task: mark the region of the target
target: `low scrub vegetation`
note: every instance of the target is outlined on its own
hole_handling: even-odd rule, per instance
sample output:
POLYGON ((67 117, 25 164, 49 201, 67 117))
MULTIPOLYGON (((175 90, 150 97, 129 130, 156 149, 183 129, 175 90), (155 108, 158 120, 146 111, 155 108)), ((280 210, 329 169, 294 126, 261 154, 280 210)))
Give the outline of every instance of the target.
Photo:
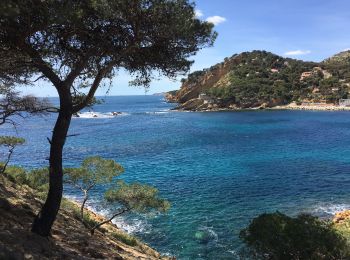
POLYGON ((313 216, 306 214, 302 214, 296 217, 290 217, 279 212, 268 214, 263 214, 252 220, 248 227, 241 231, 240 236, 246 246, 242 251, 242 254, 249 258, 256 259, 333 259, 350 259, 350 251, 349 244, 346 238, 342 236, 340 232, 336 229, 331 221, 325 221, 313 216))
MULTIPOLYGON (((40 192, 47 192, 48 188, 48 175, 49 173, 48 168, 42 168, 31 170, 27 170, 21 167, 17 166, 8 166, 3 174, 7 177, 12 181, 18 184, 23 185, 27 185, 32 188, 40 192)), ((0 166, 1 168, 1 163, 0 166)))
MULTIPOLYGON (((65 174, 65 183, 81 191, 83 199, 80 206, 66 199, 62 200, 61 208, 71 212, 75 218, 80 220, 90 231, 93 234, 96 229, 102 230, 101 226, 112 221, 115 217, 132 212, 138 213, 159 212, 165 212, 169 209, 170 204, 167 200, 160 198, 156 188, 149 185, 138 183, 133 183, 129 184, 115 178, 124 172, 124 168, 113 160, 104 159, 98 156, 86 158, 78 168, 68 168, 64 170, 65 174), (95 218, 89 213, 87 215, 85 206, 90 194, 91 189, 99 185, 104 185, 107 189, 104 194, 104 198, 111 208, 111 213, 104 221, 99 221, 95 218)), ((16 166, 8 166, 3 174, 12 181, 20 185, 26 185, 38 191, 37 195, 42 199, 45 199, 48 190, 49 176, 49 168, 42 168, 29 170, 16 166)), ((125 237, 130 242, 132 239, 125 237)))
POLYGON ((122 232, 113 232, 111 235, 118 240, 130 246, 135 246, 139 244, 139 241, 134 237, 126 233, 122 232))

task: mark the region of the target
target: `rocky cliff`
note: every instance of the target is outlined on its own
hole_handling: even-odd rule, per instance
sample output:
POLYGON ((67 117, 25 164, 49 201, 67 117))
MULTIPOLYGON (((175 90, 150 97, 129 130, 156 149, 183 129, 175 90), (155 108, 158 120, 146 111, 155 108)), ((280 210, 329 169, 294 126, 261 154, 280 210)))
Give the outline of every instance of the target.
POLYGON ((310 102, 337 103, 339 99, 348 97, 350 85, 350 51, 340 53, 320 63, 302 61, 283 57, 264 51, 255 51, 236 54, 209 68, 189 74, 187 79, 183 79, 181 88, 177 91, 173 91, 166 94, 166 98, 171 102, 179 103, 178 109, 189 110, 201 110, 224 109, 259 108, 271 107, 297 102, 310 102))

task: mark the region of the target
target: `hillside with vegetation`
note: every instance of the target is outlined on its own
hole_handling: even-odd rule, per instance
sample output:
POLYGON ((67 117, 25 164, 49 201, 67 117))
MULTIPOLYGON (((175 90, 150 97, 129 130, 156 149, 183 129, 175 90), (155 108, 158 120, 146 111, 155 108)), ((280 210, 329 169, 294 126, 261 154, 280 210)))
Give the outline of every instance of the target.
POLYGON ((348 98, 350 86, 350 51, 342 52, 320 63, 303 61, 282 57, 266 51, 253 51, 234 55, 220 63, 209 68, 189 74, 187 79, 182 79, 182 85, 180 90, 167 93, 166 98, 171 102, 176 102, 180 104, 178 109, 189 110, 207 110, 224 108, 231 109, 254 108, 265 108, 289 104, 293 102, 299 103, 306 102, 314 103, 337 104, 339 100, 348 98))
POLYGON ((107 221, 106 218, 87 209, 84 210, 85 214, 83 219, 81 219, 81 205, 73 201, 64 198, 50 237, 43 237, 30 231, 33 218, 37 213, 44 202, 47 193, 48 181, 47 173, 42 170, 34 170, 29 172, 24 169, 19 167, 13 166, 6 168, 6 172, 0 175, 0 259, 169 259, 168 257, 164 257, 154 250, 134 237, 126 233, 109 221, 102 226, 99 226, 93 234, 88 226, 107 221))

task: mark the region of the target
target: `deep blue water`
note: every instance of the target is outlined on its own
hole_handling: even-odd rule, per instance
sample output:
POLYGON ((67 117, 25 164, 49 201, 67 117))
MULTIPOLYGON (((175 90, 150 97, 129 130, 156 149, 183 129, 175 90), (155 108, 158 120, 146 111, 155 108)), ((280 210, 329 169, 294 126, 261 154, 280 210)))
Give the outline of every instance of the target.
MULTIPOLYGON (((273 111, 189 113, 166 111, 174 105, 165 103, 160 96, 133 96, 129 97, 107 97, 105 103, 95 107, 94 111, 104 113, 121 110, 125 115, 114 118, 73 118, 70 134, 77 135, 68 139, 64 152, 65 166, 77 166, 85 156, 97 155, 114 159, 123 165, 126 171, 122 178, 128 181, 139 181, 154 185, 160 190, 161 195, 171 201, 172 207, 167 215, 157 216, 132 216, 117 220, 118 224, 135 234, 161 252, 175 255, 180 259, 235 259, 236 252, 240 245, 238 234, 240 230, 248 224, 250 219, 264 212, 279 211, 294 215, 300 212, 309 212, 323 216, 340 209, 350 206, 350 112, 273 111), (196 239, 195 234, 200 231, 207 232, 209 239, 202 241, 196 239)), ((29 168, 47 165, 48 145, 46 137, 50 136, 55 119, 55 115, 45 117, 23 120, 17 128, 18 135, 27 139, 27 143, 15 151, 12 162, 29 168)), ((107 214, 108 210, 101 202, 103 186, 94 191, 91 206, 107 214)), ((3 126, 0 130, 0 134, 14 133, 10 126, 3 126)), ((68 187, 65 192, 67 196, 79 197, 77 193, 68 187)))

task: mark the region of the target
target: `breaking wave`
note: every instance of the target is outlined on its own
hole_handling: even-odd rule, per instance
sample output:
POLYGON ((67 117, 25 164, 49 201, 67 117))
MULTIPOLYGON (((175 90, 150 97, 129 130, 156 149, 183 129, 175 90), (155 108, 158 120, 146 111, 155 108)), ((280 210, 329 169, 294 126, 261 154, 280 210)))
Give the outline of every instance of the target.
POLYGON ((87 112, 78 113, 72 117, 75 118, 92 119, 96 119, 113 118, 128 115, 128 113, 122 112, 106 112, 108 113, 92 112, 91 111, 87 112))
POLYGON ((350 209, 350 204, 320 204, 322 205, 317 205, 313 210, 312 208, 312 213, 314 213, 316 215, 323 217, 330 217, 334 215, 338 212, 339 212, 350 209))

